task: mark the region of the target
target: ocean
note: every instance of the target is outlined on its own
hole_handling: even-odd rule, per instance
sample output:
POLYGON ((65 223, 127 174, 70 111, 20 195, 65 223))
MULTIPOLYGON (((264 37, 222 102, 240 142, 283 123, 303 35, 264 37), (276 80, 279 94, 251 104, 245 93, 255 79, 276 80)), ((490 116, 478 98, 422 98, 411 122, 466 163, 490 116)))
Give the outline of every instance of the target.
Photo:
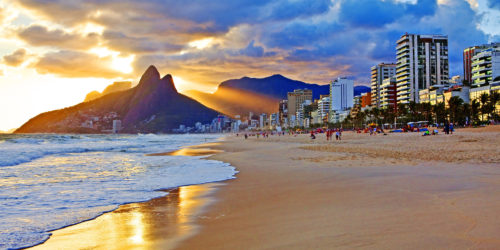
POLYGON ((68 135, 42 134, 36 135, 21 135, 5 134, 0 136, 0 249, 19 248, 36 245, 46 240, 50 235, 49 231, 53 230, 94 218, 106 212, 114 210, 121 204, 144 201, 166 194, 157 190, 188 185, 226 180, 234 178, 237 172, 235 168, 224 162, 204 159, 198 156, 146 156, 146 154, 167 152, 186 146, 216 141, 222 136, 205 134, 189 135, 68 135))

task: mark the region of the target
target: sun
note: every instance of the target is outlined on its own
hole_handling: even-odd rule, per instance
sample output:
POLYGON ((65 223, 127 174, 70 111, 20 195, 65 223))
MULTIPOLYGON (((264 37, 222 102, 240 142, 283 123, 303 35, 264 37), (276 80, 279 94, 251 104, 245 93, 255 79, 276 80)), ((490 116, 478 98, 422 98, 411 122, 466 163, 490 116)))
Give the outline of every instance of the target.
POLYGON ((132 64, 135 59, 135 55, 131 55, 127 57, 121 57, 119 56, 113 57, 111 68, 126 74, 129 74, 133 72, 133 69, 132 64))
POLYGON ((88 51, 96 55, 101 58, 108 57, 110 58, 111 62, 111 63, 110 67, 115 70, 126 74, 129 74, 133 72, 133 69, 132 64, 135 59, 135 55, 123 56, 121 56, 121 53, 116 51, 110 50, 109 48, 105 47, 96 47, 91 49, 88 51))
POLYGON ((209 46, 214 40, 213 36, 208 38, 206 38, 189 42, 189 46, 199 49, 203 49, 209 46))

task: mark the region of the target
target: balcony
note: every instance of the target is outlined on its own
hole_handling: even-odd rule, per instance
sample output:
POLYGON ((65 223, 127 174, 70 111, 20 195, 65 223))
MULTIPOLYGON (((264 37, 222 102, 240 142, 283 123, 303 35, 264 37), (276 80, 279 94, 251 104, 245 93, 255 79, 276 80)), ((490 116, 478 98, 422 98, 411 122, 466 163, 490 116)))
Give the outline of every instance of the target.
POLYGON ((396 54, 399 55, 403 53, 405 53, 409 51, 409 47, 403 47, 402 49, 398 49, 396 54))
POLYGON ((408 46, 411 44, 408 42, 399 43, 400 41, 399 39, 398 41, 398 46, 397 44, 396 50, 398 50, 403 47, 408 46))
POLYGON ((491 61, 486 59, 482 59, 484 60, 479 60, 473 61, 472 65, 473 67, 476 66, 482 65, 484 64, 491 63, 491 61))

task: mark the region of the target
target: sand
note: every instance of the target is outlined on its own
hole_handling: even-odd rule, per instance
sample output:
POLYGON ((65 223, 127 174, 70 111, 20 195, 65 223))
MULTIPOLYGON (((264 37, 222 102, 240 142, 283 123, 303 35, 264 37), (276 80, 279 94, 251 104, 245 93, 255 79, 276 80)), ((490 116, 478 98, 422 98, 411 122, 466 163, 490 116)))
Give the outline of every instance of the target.
MULTIPOLYGON (((353 248, 382 249, 500 249, 500 126, 479 129, 460 129, 454 134, 423 137, 420 133, 407 133, 370 136, 345 131, 342 141, 327 142, 323 134, 312 140, 306 135, 263 138, 229 136, 223 143, 209 146, 213 150, 223 150, 211 158, 231 163, 240 171, 236 179, 225 181, 222 186, 211 187, 215 192, 201 196, 216 202, 204 202, 195 196, 181 200, 203 204, 198 212, 188 214, 189 225, 194 228, 187 237, 175 238, 175 243, 164 241, 163 232, 178 228, 179 221, 163 219, 164 214, 178 214, 179 206, 171 211, 162 210, 163 215, 154 217, 149 223, 157 226, 149 227, 141 244, 130 244, 131 235, 114 235, 114 241, 123 243, 120 247, 164 249, 168 248, 189 249, 349 249, 353 248)), ((107 215, 119 214, 115 211, 88 222, 56 231, 49 241, 39 247, 49 249, 48 243, 62 237, 60 233, 66 230, 96 221, 107 215)), ((89 232, 111 231, 107 223, 85 227, 89 232)), ((166 205, 151 204, 150 209, 144 209, 143 216, 150 217, 152 212, 166 205)), ((114 220, 131 221, 130 214, 123 210, 114 220)), ((82 232, 75 231, 64 234, 67 239, 78 239, 82 232)), ((103 249, 108 239, 94 238, 103 249)))

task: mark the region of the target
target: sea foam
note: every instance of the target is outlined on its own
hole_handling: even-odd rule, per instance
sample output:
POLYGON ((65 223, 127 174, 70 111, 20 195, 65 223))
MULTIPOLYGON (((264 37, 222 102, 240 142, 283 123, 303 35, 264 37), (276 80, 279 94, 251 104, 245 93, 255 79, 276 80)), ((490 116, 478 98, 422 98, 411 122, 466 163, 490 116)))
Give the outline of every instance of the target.
POLYGON ((237 171, 227 163, 190 156, 148 156, 144 154, 164 152, 182 147, 216 140, 220 136, 214 135, 148 135, 18 135, 2 136, 0 146, 0 212, 0 248, 19 248, 35 245, 47 239, 50 235, 49 231, 90 219, 116 208, 121 204, 148 200, 163 195, 160 189, 232 179, 237 171))

